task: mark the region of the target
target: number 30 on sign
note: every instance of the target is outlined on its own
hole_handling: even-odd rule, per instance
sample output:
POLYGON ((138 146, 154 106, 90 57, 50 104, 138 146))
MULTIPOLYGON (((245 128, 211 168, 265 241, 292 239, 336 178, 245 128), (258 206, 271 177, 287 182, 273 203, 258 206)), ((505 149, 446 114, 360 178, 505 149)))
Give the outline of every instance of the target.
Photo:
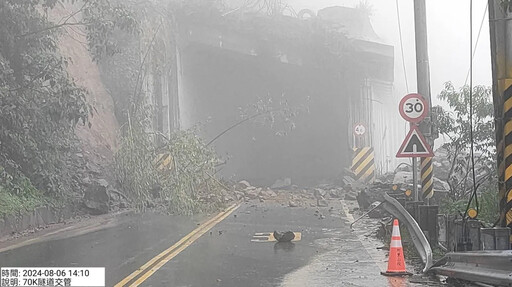
POLYGON ((399 110, 402 117, 407 121, 414 123, 418 123, 424 119, 428 113, 428 107, 427 103, 423 97, 419 94, 409 94, 403 98, 400 102, 399 106, 399 110))

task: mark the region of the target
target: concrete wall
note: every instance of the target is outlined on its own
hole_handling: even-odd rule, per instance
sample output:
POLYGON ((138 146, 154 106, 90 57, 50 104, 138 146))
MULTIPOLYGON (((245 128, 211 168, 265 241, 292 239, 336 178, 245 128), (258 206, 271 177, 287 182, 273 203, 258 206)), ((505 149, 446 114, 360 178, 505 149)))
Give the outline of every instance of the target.
POLYGON ((62 209, 57 209, 49 207, 40 207, 33 211, 21 214, 5 215, 7 216, 0 217, 0 237, 6 236, 32 228, 41 227, 62 222, 72 217, 76 212, 76 206, 69 206, 62 209))
POLYGON ((388 82, 384 82, 376 80, 370 80, 371 90, 371 104, 372 140, 375 151, 375 158, 377 174, 383 174, 389 172, 393 172, 398 163, 404 161, 396 158, 396 154, 404 138, 404 132, 407 124, 400 116, 398 110, 398 105, 399 99, 395 95, 392 85, 388 82))

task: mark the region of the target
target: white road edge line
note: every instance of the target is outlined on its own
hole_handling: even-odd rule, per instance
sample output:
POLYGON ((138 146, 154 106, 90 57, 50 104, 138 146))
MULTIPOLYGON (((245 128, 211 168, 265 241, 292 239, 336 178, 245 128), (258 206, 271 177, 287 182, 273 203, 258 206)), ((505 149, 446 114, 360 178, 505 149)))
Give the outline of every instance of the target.
MULTIPOLYGON (((385 272, 387 268, 385 262, 381 262, 379 259, 374 256, 375 251, 374 247, 369 244, 369 242, 367 242, 363 236, 356 234, 356 235, 363 246, 367 252, 373 260, 373 261, 382 272, 385 272)), ((345 201, 346 200, 341 199, 340 201, 344 212, 346 216, 346 217, 350 222, 350 223, 354 222, 354 218, 352 214, 349 213, 349 209, 345 201)))

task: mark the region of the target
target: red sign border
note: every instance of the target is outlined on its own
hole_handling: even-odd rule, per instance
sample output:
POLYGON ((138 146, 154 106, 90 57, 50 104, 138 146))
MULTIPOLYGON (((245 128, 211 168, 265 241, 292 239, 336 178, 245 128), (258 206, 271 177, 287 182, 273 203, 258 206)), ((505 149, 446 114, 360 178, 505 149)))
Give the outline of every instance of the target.
POLYGON ((409 132, 405 138, 396 155, 397 158, 404 158, 421 157, 419 158, 428 157, 434 157, 434 154, 432 148, 428 143, 419 129, 417 125, 411 125, 411 128, 409 132), (425 154, 419 155, 418 154, 412 155, 407 155, 401 154, 406 145, 409 141, 411 136, 414 131, 416 131, 417 135, 420 137, 420 141, 424 144, 429 154, 425 154))
POLYGON ((402 98, 399 104, 399 111, 401 116, 407 121, 413 123, 418 123, 422 121, 428 114, 429 108, 428 104, 422 95, 415 93, 411 93, 413 94, 409 94, 402 98), (415 119, 408 117, 405 113, 402 108, 406 100, 411 99, 412 98, 416 98, 423 102, 424 108, 424 110, 421 116, 415 119))

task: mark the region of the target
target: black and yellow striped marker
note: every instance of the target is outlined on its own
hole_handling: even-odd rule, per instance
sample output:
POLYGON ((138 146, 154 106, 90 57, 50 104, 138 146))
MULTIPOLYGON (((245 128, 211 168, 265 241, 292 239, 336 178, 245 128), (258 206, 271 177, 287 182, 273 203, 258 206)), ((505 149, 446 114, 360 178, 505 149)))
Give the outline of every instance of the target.
POLYGON ((512 227, 512 84, 504 91, 503 100, 503 122, 501 123, 503 128, 503 136, 499 139, 498 148, 498 158, 502 158, 504 160, 499 163, 499 181, 501 182, 499 196, 501 214, 500 212, 501 225, 505 227, 512 227))
POLYGON ((173 159, 171 154, 169 153, 161 153, 163 154, 158 154, 154 162, 154 163, 158 170, 163 171, 171 171, 173 167, 173 159))
POLYGON ((352 161, 351 170, 354 175, 354 180, 365 183, 373 183, 375 180, 375 170, 374 149, 371 147, 363 147, 361 148, 353 148, 354 152, 352 161))
POLYGON ((421 158, 421 172, 422 190, 423 198, 426 199, 432 198, 434 194, 433 183, 433 170, 432 159, 431 157, 427 157, 425 158, 421 158))

